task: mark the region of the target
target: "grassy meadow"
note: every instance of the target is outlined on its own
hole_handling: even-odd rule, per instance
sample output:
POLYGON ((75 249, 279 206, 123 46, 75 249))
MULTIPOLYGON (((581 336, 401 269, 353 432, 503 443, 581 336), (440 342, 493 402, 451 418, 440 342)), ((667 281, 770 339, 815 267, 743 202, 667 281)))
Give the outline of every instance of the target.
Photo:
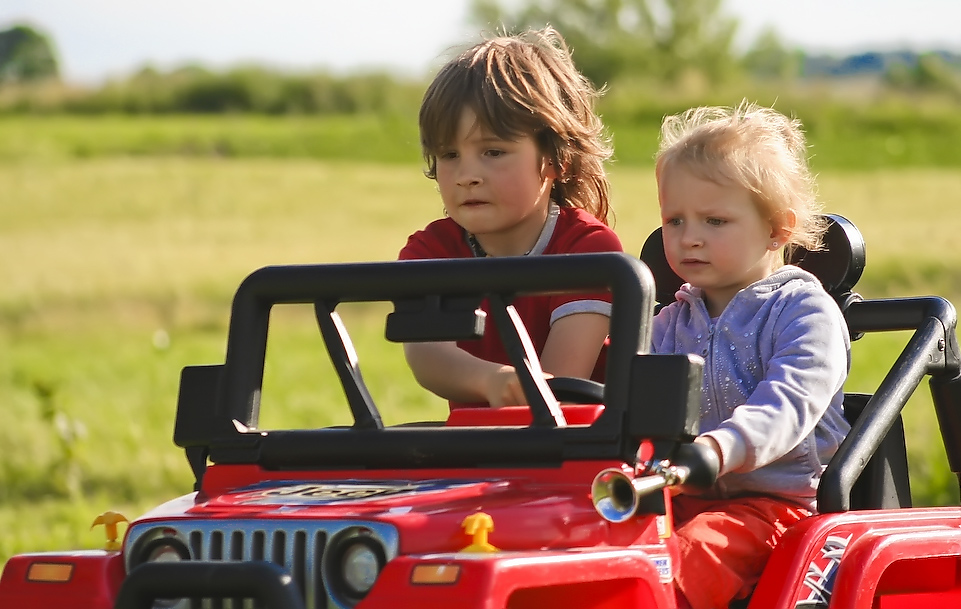
MULTIPOLYGON (((102 140, 72 139, 68 129, 32 137, 29 123, 4 119, 0 124, 0 398, 7 423, 0 428, 0 561, 24 551, 100 547, 104 533, 89 528, 96 515, 110 508, 133 518, 159 502, 189 491, 193 480, 182 452, 171 443, 179 371, 184 365, 222 362, 230 302, 234 288, 251 270, 268 264, 392 260, 408 235, 442 213, 439 198, 407 142, 395 158, 336 160, 205 154, 119 154, 102 140), (65 139, 96 154, 63 153, 65 139)), ((961 169, 890 168, 858 172, 822 169, 818 180, 826 210, 848 216, 866 236, 868 266, 857 290, 866 297, 937 294, 961 303, 961 265, 950 257, 961 220, 961 169)), ((278 309, 270 340, 262 412, 263 428, 320 426, 344 421, 347 413, 310 314, 295 307, 278 309)), ((357 305, 342 313, 356 343, 365 377, 388 423, 443 416, 446 405, 416 387, 396 345, 383 345, 383 307, 357 305)), ((957 482, 947 470, 933 411, 923 386, 905 412, 916 502, 930 504, 957 502, 957 482)), ((648 164, 615 163, 611 169, 616 229, 628 252, 637 252, 658 221, 653 173, 648 164)), ((870 336, 857 343, 849 391, 871 391, 896 356, 908 335, 870 336)), ((165 133, 161 122, 137 132, 165 133)), ((308 139, 321 138, 322 128, 313 126, 308 139)), ((50 127, 34 120, 37 131, 50 127)))

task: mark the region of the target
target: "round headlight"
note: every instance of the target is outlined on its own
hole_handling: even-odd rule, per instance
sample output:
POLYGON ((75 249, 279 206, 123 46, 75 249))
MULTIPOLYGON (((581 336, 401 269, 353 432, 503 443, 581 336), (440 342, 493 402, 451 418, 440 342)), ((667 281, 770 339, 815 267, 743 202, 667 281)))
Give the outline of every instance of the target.
POLYGON ((342 560, 342 569, 344 581, 353 596, 363 596, 373 587, 382 566, 381 562, 374 548, 365 543, 357 542, 349 545, 344 552, 342 560))
POLYGON ((177 562, 191 559, 189 551, 184 544, 175 538, 167 537, 162 537, 150 541, 141 548, 134 558, 132 566, 137 566, 144 563, 151 562, 177 562))
MULTIPOLYGON (((156 537, 142 544, 133 551, 130 565, 131 569, 146 563, 169 562, 177 562, 190 560, 191 556, 189 551, 185 544, 177 538, 165 535, 160 537, 156 537)), ((184 606, 179 599, 171 599, 157 598, 152 605, 152 609, 171 609, 184 606)))
POLYGON ((369 535, 368 530, 355 530, 336 540, 332 545, 327 558, 328 564, 328 575, 333 593, 352 606, 364 598, 374 585, 386 562, 386 554, 383 546, 377 539, 369 535))
POLYGON ((169 544, 162 544, 153 550, 146 558, 146 562, 177 562, 188 559, 182 555, 179 549, 169 544))

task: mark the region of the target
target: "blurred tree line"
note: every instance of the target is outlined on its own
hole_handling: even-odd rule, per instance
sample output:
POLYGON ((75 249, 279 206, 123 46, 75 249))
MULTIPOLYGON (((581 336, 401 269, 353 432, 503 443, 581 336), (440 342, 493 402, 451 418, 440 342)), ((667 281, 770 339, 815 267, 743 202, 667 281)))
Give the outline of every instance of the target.
POLYGON ((58 77, 59 70, 52 43, 46 36, 27 26, 15 26, 0 32, 0 84, 43 80, 58 77))
POLYGON ((110 82, 96 90, 66 97, 61 104, 65 111, 80 113, 200 113, 250 113, 274 115, 285 114, 393 114, 404 111, 419 104, 423 89, 422 83, 405 81, 386 73, 373 73, 338 76, 324 73, 291 74, 254 66, 239 67, 222 72, 214 72, 199 66, 188 66, 164 73, 150 67, 143 68, 126 80, 110 82))
MULTIPOLYGON (((734 44, 739 22, 724 12, 724 0, 472 0, 469 21, 487 34, 510 33, 551 24, 566 37, 578 66, 596 85, 608 87, 603 109, 611 118, 659 119, 664 110, 693 103, 733 103, 747 96, 764 103, 807 96, 823 102, 824 90, 812 85, 807 71, 812 60, 801 51, 787 48, 774 31, 764 32, 743 52, 734 44)), ((256 66, 240 67, 217 73, 194 65, 164 72, 147 67, 125 79, 111 81, 93 89, 60 84, 54 44, 48 37, 25 25, 0 32, 0 112, 37 112, 156 114, 189 113, 334 114, 410 115, 416 112, 426 82, 381 73, 338 75, 326 73, 291 74, 256 66)), ((935 96, 954 107, 961 102, 961 75, 933 52, 912 63, 892 63, 876 78, 883 94, 935 96)))
MULTIPOLYGON (((693 88, 703 91, 734 84, 743 87, 749 83, 764 85, 794 83, 810 74, 809 58, 803 51, 788 48, 773 29, 763 31, 745 52, 737 52, 735 41, 739 21, 725 13, 723 0, 529 0, 519 3, 502 0, 473 0, 469 19, 476 25, 510 33, 551 24, 561 32, 573 50, 575 61, 583 73, 597 85, 617 86, 638 81, 668 89, 693 88)), ((945 93, 961 102, 961 75, 936 53, 926 53, 916 61, 893 62, 882 72, 881 79, 888 88, 909 92, 945 93)))
POLYGON ((702 77, 715 84, 727 81, 736 76, 739 68, 733 45, 738 21, 722 14, 722 0, 529 0, 510 10, 497 0, 473 0, 470 13, 471 22, 482 27, 494 27, 512 33, 528 28, 542 28, 549 23, 561 32, 574 52, 575 61, 582 72, 597 85, 612 83, 627 77, 647 77, 655 81, 674 83, 686 77, 702 77))

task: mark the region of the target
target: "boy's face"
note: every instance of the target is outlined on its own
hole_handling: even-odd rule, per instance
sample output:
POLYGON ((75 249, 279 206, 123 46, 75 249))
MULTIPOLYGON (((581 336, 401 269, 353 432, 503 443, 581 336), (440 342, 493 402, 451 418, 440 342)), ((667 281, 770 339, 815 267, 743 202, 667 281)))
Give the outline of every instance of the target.
POLYGON ((710 314, 717 317, 738 291, 771 274, 775 267, 777 245, 784 245, 783 235, 761 216, 748 191, 739 185, 721 185, 699 177, 683 166, 675 166, 664 170, 658 177, 658 189, 665 254, 672 269, 685 281, 703 290, 710 314))
POLYGON ((474 111, 466 107, 462 112, 454 141, 438 151, 436 177, 446 214, 466 230, 474 235, 486 252, 493 256, 524 255, 534 246, 546 220, 554 172, 530 135, 511 140, 503 140, 478 127, 474 111))

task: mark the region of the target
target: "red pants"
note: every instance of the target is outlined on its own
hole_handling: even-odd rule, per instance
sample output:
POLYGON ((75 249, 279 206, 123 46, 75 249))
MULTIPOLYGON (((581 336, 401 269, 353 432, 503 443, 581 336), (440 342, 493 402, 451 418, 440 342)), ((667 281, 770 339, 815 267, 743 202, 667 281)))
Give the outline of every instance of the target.
POLYGON ((675 579, 675 586, 693 609, 726 609, 732 600, 746 597, 754 588, 777 541, 790 525, 808 516, 811 512, 794 504, 768 497, 752 497, 718 500, 679 495, 673 499, 673 513, 680 550, 680 560, 675 579))

